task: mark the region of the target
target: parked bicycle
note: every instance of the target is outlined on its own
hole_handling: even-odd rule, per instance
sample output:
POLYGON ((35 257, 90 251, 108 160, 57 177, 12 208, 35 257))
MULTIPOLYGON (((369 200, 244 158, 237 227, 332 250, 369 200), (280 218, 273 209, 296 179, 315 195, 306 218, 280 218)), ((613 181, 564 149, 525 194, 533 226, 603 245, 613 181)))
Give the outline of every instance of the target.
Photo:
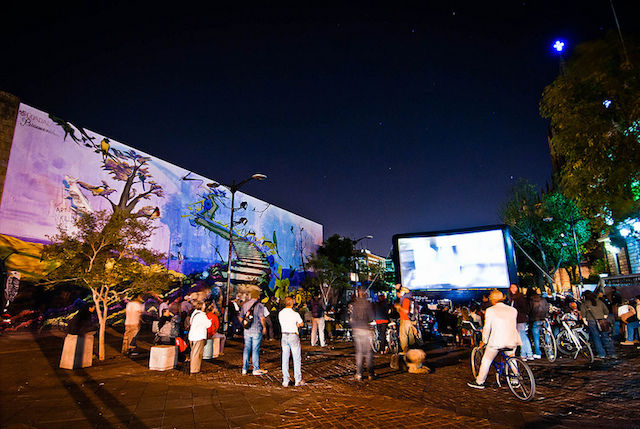
POLYGON ((540 330, 540 345, 546 357, 549 362, 554 362, 557 358, 558 350, 557 346, 556 339, 553 333, 551 322, 549 318, 545 318, 540 330))
POLYGON ((374 353, 378 353, 380 351, 381 347, 381 339, 379 331, 376 324, 374 323, 372 324, 371 325, 371 336, 370 341, 372 349, 374 353))
MULTIPOLYGON (((517 356, 507 356, 505 352, 512 350, 511 348, 500 348, 498 356, 492 361, 492 366, 495 371, 496 380, 499 387, 501 387, 504 381, 515 396, 519 399, 525 401, 531 400, 535 394, 536 385, 534 375, 527 363, 517 356)), ((474 378, 477 378, 479 370, 485 350, 485 346, 481 347, 476 347, 472 350, 471 361, 471 365, 474 378)))
POLYGON ((396 322, 390 321, 387 327, 386 336, 387 346, 390 353, 395 354, 399 353, 399 337, 396 322))
POLYGON ((595 357, 592 349, 589 343, 588 335, 585 329, 579 325, 578 320, 571 313, 557 314, 556 319, 559 325, 560 329, 556 339, 558 351, 562 354, 573 356, 573 360, 581 359, 585 359, 590 363, 594 362, 595 357))

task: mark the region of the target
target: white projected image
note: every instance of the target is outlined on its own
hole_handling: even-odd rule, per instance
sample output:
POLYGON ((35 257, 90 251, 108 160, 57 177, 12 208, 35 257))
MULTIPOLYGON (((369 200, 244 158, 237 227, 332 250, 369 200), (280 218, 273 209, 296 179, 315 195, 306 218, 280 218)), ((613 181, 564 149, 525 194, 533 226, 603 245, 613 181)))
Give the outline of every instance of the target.
POLYGON ((503 230, 487 230, 443 235, 400 237, 397 242, 402 285, 410 289, 458 289, 481 288, 506 288, 510 285, 508 260, 505 248, 505 239, 503 230))

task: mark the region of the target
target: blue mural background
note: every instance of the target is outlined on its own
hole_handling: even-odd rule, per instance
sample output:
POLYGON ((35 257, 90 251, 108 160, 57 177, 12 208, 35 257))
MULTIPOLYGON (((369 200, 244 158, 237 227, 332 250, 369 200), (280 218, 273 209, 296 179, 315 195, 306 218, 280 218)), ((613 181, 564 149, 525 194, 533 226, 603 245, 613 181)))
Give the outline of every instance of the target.
MULTIPOLYGON (((73 229, 73 220, 83 212, 123 210, 153 219, 158 228, 151 240, 150 247, 167 255, 166 268, 188 274, 226 265, 228 256, 231 192, 223 186, 208 186, 213 180, 134 149, 119 142, 45 113, 21 103, 16 125, 0 208, 0 232, 29 242, 45 243, 61 228, 73 229)), ((302 262, 322 244, 322 225, 238 191, 235 196, 234 220, 243 222, 234 226, 234 246, 232 279, 235 283, 266 282, 271 289, 286 286, 296 287, 304 277, 302 262)))

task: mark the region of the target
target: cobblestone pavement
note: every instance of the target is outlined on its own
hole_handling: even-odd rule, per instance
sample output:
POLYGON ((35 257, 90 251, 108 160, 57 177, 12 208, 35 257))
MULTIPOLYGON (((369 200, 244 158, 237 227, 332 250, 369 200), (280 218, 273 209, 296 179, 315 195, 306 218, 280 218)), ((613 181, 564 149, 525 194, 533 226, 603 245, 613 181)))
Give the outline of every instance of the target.
POLYGON ((149 333, 143 333, 139 346, 144 352, 131 359, 118 354, 122 333, 111 328, 107 335, 107 359, 88 368, 70 371, 57 368, 64 336, 55 332, 36 334, 25 332, 0 336, 0 426, 10 428, 92 427, 97 428, 151 428, 155 427, 260 428, 284 427, 361 428, 442 427, 451 428, 573 427, 640 428, 638 413, 640 402, 640 352, 634 347, 619 346, 620 360, 597 362, 591 365, 564 357, 554 364, 539 360, 532 362, 537 384, 536 397, 530 402, 519 401, 505 388, 499 388, 490 376, 486 390, 478 391, 465 386, 471 378, 468 348, 440 347, 430 343, 427 348, 428 363, 436 370, 431 374, 411 374, 391 369, 389 355, 375 355, 377 379, 356 383, 353 344, 348 342, 335 342, 324 348, 303 346, 303 372, 307 386, 283 388, 281 384, 279 341, 265 341, 262 346, 261 367, 270 371, 263 377, 241 376, 242 340, 228 340, 224 355, 203 364, 201 373, 191 377, 186 366, 163 372, 148 370, 149 333))

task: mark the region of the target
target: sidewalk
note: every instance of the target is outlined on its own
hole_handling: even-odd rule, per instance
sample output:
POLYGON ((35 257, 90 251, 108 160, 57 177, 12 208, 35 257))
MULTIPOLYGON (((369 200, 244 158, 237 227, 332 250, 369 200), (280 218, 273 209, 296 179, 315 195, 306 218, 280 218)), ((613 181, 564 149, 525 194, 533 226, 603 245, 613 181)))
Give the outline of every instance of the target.
POLYGON ((130 359, 119 354, 122 334, 110 328, 107 334, 107 359, 83 370, 63 370, 58 367, 64 336, 56 332, 6 334, 0 337, 0 426, 8 428, 193 428, 277 428, 380 428, 429 427, 465 428, 540 427, 601 427, 638 428, 635 418, 640 402, 640 375, 637 370, 640 359, 635 348, 625 350, 625 360, 615 363, 600 363, 593 368, 576 367, 569 361, 552 364, 536 361, 534 367, 539 388, 534 401, 526 404, 514 398, 508 390, 491 386, 480 392, 467 388, 466 383, 470 378, 469 349, 440 348, 428 351, 428 360, 436 369, 435 374, 409 374, 390 369, 388 355, 375 355, 376 380, 363 382, 354 381, 355 366, 352 342, 335 342, 328 348, 310 347, 307 340, 303 346, 303 374, 308 386, 283 388, 281 384, 279 341, 263 341, 260 366, 270 372, 262 377, 241 374, 242 342, 228 339, 224 356, 204 363, 200 374, 191 377, 186 366, 163 372, 148 370, 148 350, 152 336, 144 331, 139 342, 140 355, 130 359))

